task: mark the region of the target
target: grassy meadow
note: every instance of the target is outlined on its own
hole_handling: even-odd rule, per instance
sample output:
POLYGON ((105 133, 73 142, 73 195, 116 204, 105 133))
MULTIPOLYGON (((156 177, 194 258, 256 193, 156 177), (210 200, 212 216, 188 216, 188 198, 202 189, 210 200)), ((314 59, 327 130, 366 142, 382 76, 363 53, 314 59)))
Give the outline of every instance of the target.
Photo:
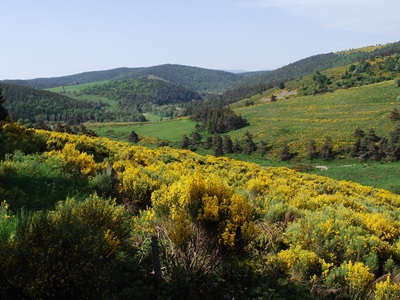
POLYGON ((110 105, 110 109, 113 110, 117 108, 118 102, 118 101, 102 96, 98 95, 91 95, 83 94, 82 91, 83 90, 88 87, 97 85, 101 85, 102 83, 106 83, 109 81, 99 81, 101 82, 96 82, 66 86, 57 87, 48 89, 49 91, 62 94, 69 96, 69 97, 77 100, 97 102, 100 101, 107 103, 110 105))
MULTIPOLYGON (((131 131, 135 131, 137 134, 168 141, 174 143, 180 142, 184 134, 189 134, 195 130, 195 122, 188 119, 178 119, 174 120, 159 121, 143 123, 106 123, 88 124, 87 127, 95 131, 98 136, 123 141, 128 141, 128 136, 131 131)), ((154 115, 147 114, 145 118, 155 119, 154 115)))

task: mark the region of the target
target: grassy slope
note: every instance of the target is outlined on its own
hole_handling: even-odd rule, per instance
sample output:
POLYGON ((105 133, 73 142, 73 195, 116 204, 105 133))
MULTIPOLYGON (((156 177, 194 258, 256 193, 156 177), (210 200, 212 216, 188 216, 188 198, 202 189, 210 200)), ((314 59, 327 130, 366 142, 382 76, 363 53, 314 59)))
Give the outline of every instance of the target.
POLYGON ((101 83, 106 83, 109 81, 101 81, 97 82, 87 83, 84 84, 68 86, 50 88, 49 91, 58 93, 69 96, 71 98, 78 100, 98 102, 99 100, 101 101, 109 104, 111 109, 113 110, 117 108, 117 101, 108 98, 103 96, 97 95, 90 95, 82 94, 82 90, 83 90, 88 87, 103 84, 101 83))
POLYGON ((179 142, 184 134, 189 134, 195 130, 195 122, 187 119, 178 119, 176 120, 172 120, 144 123, 110 123, 88 124, 88 128, 93 130, 101 137, 105 137, 122 141, 127 141, 129 133, 133 130, 138 134, 160 139, 167 140, 171 142, 179 142))
POLYGON ((237 131, 231 136, 239 136, 246 130, 250 131, 256 139, 264 139, 274 145, 279 146, 287 142, 291 142, 294 148, 300 150, 308 140, 314 139, 321 144, 327 134, 337 142, 337 147, 344 147, 353 141, 352 134, 358 126, 366 131, 373 127, 378 135, 386 134, 397 125, 390 121, 388 117, 392 109, 399 106, 395 99, 400 93, 400 89, 396 87, 393 81, 389 81, 372 85, 344 90, 313 96, 307 96, 278 101, 274 103, 268 103, 237 109, 236 111, 248 119, 251 126, 237 131))

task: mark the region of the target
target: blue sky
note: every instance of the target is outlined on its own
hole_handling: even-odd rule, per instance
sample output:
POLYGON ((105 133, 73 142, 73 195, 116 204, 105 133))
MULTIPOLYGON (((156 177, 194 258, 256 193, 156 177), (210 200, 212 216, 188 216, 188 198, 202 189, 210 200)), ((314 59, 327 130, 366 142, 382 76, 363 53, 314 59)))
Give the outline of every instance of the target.
POLYGON ((400 0, 185 0, 14 0, 2 2, 0 23, 1 33, 1 54, 0 79, 22 79, 68 75, 88 71, 109 69, 119 67, 146 67, 168 63, 194 66, 212 69, 235 70, 260 70, 275 69, 308 56, 371 45, 400 41, 400 0))

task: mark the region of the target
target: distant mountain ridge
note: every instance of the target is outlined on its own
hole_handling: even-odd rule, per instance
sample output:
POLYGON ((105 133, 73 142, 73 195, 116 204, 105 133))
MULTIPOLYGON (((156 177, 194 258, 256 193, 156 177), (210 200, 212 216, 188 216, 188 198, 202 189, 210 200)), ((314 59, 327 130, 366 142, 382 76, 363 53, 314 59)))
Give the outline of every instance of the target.
POLYGON ((315 55, 308 57, 271 71, 259 71, 239 73, 174 64, 166 64, 149 67, 128 68, 124 67, 107 70, 86 72, 66 76, 47 78, 39 78, 27 80, 4 80, 3 83, 9 83, 41 89, 82 84, 110 80, 119 80, 153 76, 172 83, 176 85, 180 85, 201 94, 224 94, 222 98, 228 103, 232 103, 260 92, 280 83, 289 81, 316 71, 321 71, 336 67, 344 66, 349 64, 376 57, 400 53, 400 42, 376 46, 315 55))
POLYGON ((115 79, 141 68, 116 68, 114 69, 98 71, 92 71, 80 73, 72 75, 63 76, 57 77, 43 78, 39 78, 23 80, 14 79, 12 80, 3 80, 2 83, 8 83, 40 89, 46 89, 54 87, 75 85, 93 82, 115 79))
POLYGON ((176 85, 180 85, 200 93, 221 93, 241 80, 246 76, 223 71, 173 64, 164 64, 158 66, 138 68, 119 68, 100 71, 86 72, 73 75, 49 78, 39 78, 27 80, 5 80, 2 82, 42 89, 46 89, 55 87, 75 85, 108 80, 117 80, 130 79, 142 77, 154 76, 172 83, 176 85))

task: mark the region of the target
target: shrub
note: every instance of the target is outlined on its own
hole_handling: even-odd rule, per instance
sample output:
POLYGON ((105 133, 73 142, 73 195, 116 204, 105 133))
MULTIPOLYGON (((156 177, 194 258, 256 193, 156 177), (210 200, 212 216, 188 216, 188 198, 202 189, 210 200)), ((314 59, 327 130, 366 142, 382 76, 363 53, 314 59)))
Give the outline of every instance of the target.
POLYGON ((88 299, 99 298, 114 291, 115 282, 114 278, 120 271, 115 268, 118 264, 120 268, 119 254, 128 249, 127 240, 131 227, 130 219, 122 207, 116 206, 114 202, 93 196, 78 204, 73 198, 59 204, 54 212, 30 214, 27 218, 20 218, 15 235, 0 247, 1 262, 0 278, 8 278, 0 281, 0 290, 5 298, 9 297, 12 293, 22 298, 43 299, 55 298, 62 299, 88 299))

